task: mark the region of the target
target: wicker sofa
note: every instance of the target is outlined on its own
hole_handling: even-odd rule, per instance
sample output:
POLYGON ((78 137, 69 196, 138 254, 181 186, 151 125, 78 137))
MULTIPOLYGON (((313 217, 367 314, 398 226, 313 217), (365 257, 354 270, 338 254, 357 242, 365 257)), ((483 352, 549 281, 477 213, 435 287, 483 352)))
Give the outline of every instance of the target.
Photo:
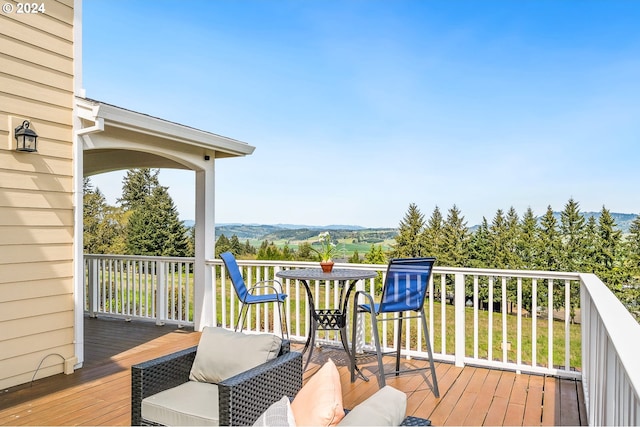
MULTIPOLYGON (((302 353, 290 352, 290 343, 283 340, 278 357, 249 370, 217 383, 219 420, 219 425, 251 425, 273 403, 285 395, 294 396, 302 386, 302 353)), ((197 346, 139 364, 132 366, 132 396, 131 425, 159 425, 142 417, 142 400, 148 397, 188 382, 191 369, 195 359, 197 346)))
MULTIPOLYGON (((252 425, 273 406, 285 396, 294 400, 293 404, 308 401, 312 408, 318 408, 322 399, 306 399, 304 395, 318 396, 324 394, 324 376, 319 374, 329 371, 325 366, 303 387, 302 353, 290 351, 290 342, 271 335, 249 336, 217 328, 205 328, 198 346, 132 366, 131 378, 132 386, 131 425, 252 425), (220 374, 219 369, 226 373, 215 378, 200 378, 205 373, 209 375, 220 374), (247 353, 252 361, 249 365, 244 357, 247 353), (269 356, 264 358, 265 342, 269 356), (236 368, 229 372, 229 363, 236 368)), ((386 387, 355 407, 350 417, 346 417, 340 425, 385 425, 388 414, 393 413, 394 425, 402 420, 402 425, 430 425, 429 420, 413 417, 403 418, 406 399, 405 394, 386 387)), ((335 385, 340 383, 338 371, 331 360, 331 374, 335 385)), ((334 396, 342 396, 338 386, 332 392, 334 396)), ((301 414, 307 414, 307 406, 303 404, 301 414)))

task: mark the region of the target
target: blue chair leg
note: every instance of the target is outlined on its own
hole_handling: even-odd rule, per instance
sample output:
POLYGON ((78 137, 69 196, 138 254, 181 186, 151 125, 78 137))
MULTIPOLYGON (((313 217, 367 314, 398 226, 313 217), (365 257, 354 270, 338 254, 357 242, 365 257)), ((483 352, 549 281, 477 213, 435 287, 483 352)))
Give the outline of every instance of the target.
POLYGON ((240 331, 241 333, 244 326, 244 322, 246 321, 246 316, 248 309, 249 304, 245 304, 243 303, 234 329, 236 332, 240 331), (240 329, 237 328, 240 327, 240 329))
POLYGON ((429 333, 427 328, 426 319, 424 308, 422 308, 421 314, 423 330, 424 332, 427 348, 429 357, 430 367, 433 385, 433 391, 436 398, 440 397, 438 385, 435 368, 432 349, 430 341, 429 333))
POLYGON ((382 358, 382 354, 380 346, 380 340, 378 330, 377 321, 377 317, 374 311, 371 314, 373 338, 376 346, 376 351, 379 371, 378 376, 378 382, 379 388, 383 388, 386 384, 386 382, 383 364, 382 358))

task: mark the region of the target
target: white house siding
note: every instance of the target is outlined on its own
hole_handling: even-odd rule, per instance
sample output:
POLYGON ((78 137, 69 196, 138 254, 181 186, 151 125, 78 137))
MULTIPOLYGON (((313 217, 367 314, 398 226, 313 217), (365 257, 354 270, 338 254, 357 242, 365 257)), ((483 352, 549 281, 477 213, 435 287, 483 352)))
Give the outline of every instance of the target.
POLYGON ((40 362, 44 360, 35 378, 58 374, 75 364, 74 331, 73 239, 74 233, 73 186, 73 159, 74 47, 73 42, 74 0, 45 0, 45 13, 16 14, 17 3, 10 0, 1 3, 13 4, 13 13, 0 13, 0 390, 31 381, 40 362), (27 118, 39 136, 37 153, 17 153, 12 130, 27 118))

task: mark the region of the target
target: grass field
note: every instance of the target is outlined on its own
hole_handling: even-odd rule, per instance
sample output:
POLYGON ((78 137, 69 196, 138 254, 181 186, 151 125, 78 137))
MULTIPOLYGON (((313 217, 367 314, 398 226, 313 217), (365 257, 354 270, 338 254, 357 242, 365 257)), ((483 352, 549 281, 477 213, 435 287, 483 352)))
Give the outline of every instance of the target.
MULTIPOLYGON (((387 239, 380 242, 373 243, 371 242, 358 242, 353 239, 339 239, 337 244, 339 257, 345 259, 351 257, 356 250, 360 256, 362 256, 370 251, 373 245, 377 246, 382 245, 383 252, 389 251, 395 241, 394 239, 387 239)), ((311 244, 317 241, 317 239, 299 240, 289 240, 282 239, 272 241, 276 247, 282 249, 286 244, 292 249, 297 250, 299 245, 305 242, 311 244)), ((263 240, 249 239, 249 243, 253 246, 257 248, 262 244, 263 240)))

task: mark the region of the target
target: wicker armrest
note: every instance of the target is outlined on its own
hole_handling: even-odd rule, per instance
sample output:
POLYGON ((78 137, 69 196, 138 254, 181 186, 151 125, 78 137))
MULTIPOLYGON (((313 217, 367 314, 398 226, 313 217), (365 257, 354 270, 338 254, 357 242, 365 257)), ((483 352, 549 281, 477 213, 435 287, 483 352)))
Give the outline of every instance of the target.
POLYGON ((141 417, 141 404, 143 399, 165 390, 175 387, 188 381, 190 372, 196 353, 196 346, 132 366, 131 371, 132 381, 131 385, 132 395, 131 421, 132 425, 140 425, 142 420, 141 417))
POLYGON ((298 352, 290 352, 249 370, 218 383, 220 425, 252 425, 263 412, 272 404, 285 396, 294 397, 302 386, 302 354, 298 352))

